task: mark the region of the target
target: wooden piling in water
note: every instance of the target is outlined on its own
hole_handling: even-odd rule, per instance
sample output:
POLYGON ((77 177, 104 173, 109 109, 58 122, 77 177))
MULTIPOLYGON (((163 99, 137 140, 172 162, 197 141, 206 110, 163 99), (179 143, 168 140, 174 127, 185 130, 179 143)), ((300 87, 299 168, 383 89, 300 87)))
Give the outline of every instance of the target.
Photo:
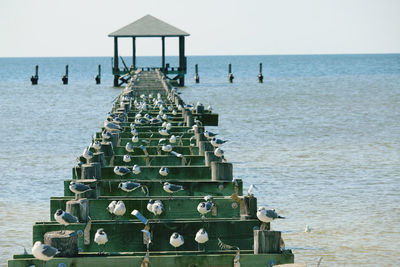
POLYGON ((67 85, 68 83, 68 68, 69 68, 67 64, 65 67, 65 74, 62 78, 62 81, 64 85, 67 85))
POLYGON ((37 85, 38 83, 39 78, 38 73, 38 67, 39 69, 38 65, 35 65, 35 75, 30 77, 32 78, 30 79, 32 84, 33 85, 37 85))

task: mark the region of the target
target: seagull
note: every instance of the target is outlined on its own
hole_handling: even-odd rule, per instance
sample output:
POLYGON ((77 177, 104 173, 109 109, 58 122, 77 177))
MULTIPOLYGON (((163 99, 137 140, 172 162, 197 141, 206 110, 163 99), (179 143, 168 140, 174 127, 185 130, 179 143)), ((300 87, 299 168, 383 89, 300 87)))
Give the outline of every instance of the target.
POLYGON ((151 210, 152 213, 157 216, 157 215, 161 215, 161 212, 162 214, 164 207, 163 209, 163 205, 161 201, 160 200, 156 200, 152 205, 151 210))
POLYGON ((137 130, 138 129, 132 129, 131 132, 132 136, 137 136, 139 134, 137 130))
POLYGON ((214 137, 211 139, 211 143, 214 147, 218 147, 228 141, 229 140, 224 140, 218 139, 214 137))
POLYGON ((105 127, 107 131, 113 131, 117 130, 120 131, 122 129, 121 126, 118 125, 118 124, 111 122, 107 121, 104 121, 104 127, 105 127))
POLYGON ((211 211, 213 206, 214 206, 214 203, 210 201, 206 201, 208 202, 202 202, 198 204, 197 209, 199 213, 203 215, 211 211))
POLYGON ((195 241, 199 244, 199 251, 200 249, 200 244, 204 244, 205 243, 209 240, 208 235, 208 233, 204 230, 206 229, 202 228, 196 233, 195 237, 195 241))
POLYGON ((249 187, 248 192, 247 190, 247 195, 249 198, 252 194, 251 193, 253 189, 257 189, 258 188, 254 185, 252 183, 249 187))
POLYGON ((130 173, 132 171, 129 168, 125 167, 115 166, 114 169, 114 173, 120 176, 122 176, 130 173))
POLYGON ((105 249, 105 245, 108 241, 107 234, 105 233, 103 228, 101 228, 97 230, 94 238, 94 242, 98 244, 99 248, 99 255, 104 254, 105 249), (103 252, 100 251, 100 245, 104 245, 104 247, 103 252))
POLYGON ((172 184, 168 182, 165 182, 163 186, 164 191, 168 192, 169 193, 174 193, 179 191, 184 190, 182 185, 178 185, 172 184))
POLYGON ((92 159, 94 155, 93 154, 88 148, 85 148, 82 154, 82 156, 88 161, 86 162, 90 162, 90 159, 92 159))
POLYGON ((260 228, 261 230, 265 229, 266 223, 269 223, 276 219, 283 219, 285 218, 280 216, 276 213, 275 209, 266 209, 266 208, 262 206, 260 207, 259 207, 256 214, 258 219, 262 222, 263 222, 260 228))
POLYGON ((171 135, 170 139, 169 140, 170 143, 176 143, 177 139, 175 135, 171 135))
POLYGON ((205 201, 208 202, 213 200, 213 196, 211 195, 206 195, 204 198, 205 201))
POLYGON ((128 152, 134 152, 134 146, 129 142, 128 142, 125 147, 125 150, 128 152))
POLYGON ((114 210, 117 203, 117 202, 118 201, 114 200, 111 202, 110 203, 106 209, 108 210, 111 215, 115 214, 114 213, 114 210))
MULTIPOLYGON (((171 123, 167 123, 165 127, 167 130, 171 130, 172 126, 172 124, 171 123)), ((169 119, 167 118, 169 117, 165 118, 165 119, 169 119)))
POLYGON ((101 142, 99 141, 95 141, 92 143, 92 147, 97 151, 100 151, 101 147, 101 142))
POLYGON ((159 129, 159 134, 163 136, 167 136, 170 135, 170 131, 164 128, 160 128, 162 129, 159 129))
POLYGON ((137 126, 133 123, 131 123, 130 126, 131 130, 134 130, 136 127, 137 126))
POLYGON ((214 133, 213 133, 209 131, 205 131, 204 134, 205 137, 209 139, 215 137, 217 135, 219 135, 214 133))
POLYGON ((150 199, 146 207, 149 212, 152 212, 152 207, 155 202, 155 200, 151 199, 150 199))
POLYGON ((66 227, 67 226, 72 223, 77 223, 79 222, 78 218, 58 208, 54 215, 54 219, 60 224, 64 226, 64 231, 59 232, 61 233, 65 233, 66 227))
POLYGON ((175 249, 175 250, 179 247, 184 244, 184 240, 183 236, 176 232, 175 232, 171 235, 170 239, 170 243, 175 249))
POLYGON ((102 139, 105 140, 109 140, 112 136, 113 135, 109 132, 105 130, 102 132, 102 139))
POLYGON ((56 255, 60 253, 61 252, 57 249, 51 246, 43 244, 39 241, 36 241, 34 244, 33 248, 32 246, 32 253, 34 257, 38 259, 43 261, 47 261, 51 259, 56 255))
POLYGON ((217 147, 214 151, 214 155, 221 158, 224 158, 224 152, 221 148, 217 147))
POLYGON ((133 143, 137 143, 139 140, 139 136, 138 135, 134 135, 131 140, 132 140, 133 143))
POLYGON ((81 183, 77 183, 73 181, 71 181, 69 187, 70 191, 71 191, 77 195, 79 195, 88 191, 93 190, 88 186, 86 185, 81 183))
POLYGON ((118 186, 119 189, 120 187, 123 191, 127 192, 131 192, 139 188, 140 186, 141 188, 141 184, 140 183, 136 183, 131 181, 126 181, 128 182, 121 182, 118 186))
POLYGON ((312 232, 311 231, 311 229, 309 225, 306 225, 304 231, 306 233, 312 232))
POLYGON ((162 151, 167 152, 171 152, 172 150, 172 146, 168 144, 164 144, 163 146, 162 144, 162 151))
POLYGON ((125 205, 123 201, 118 201, 114 208, 113 213, 117 216, 122 216, 126 213, 126 209, 125 205))
POLYGON ((123 157, 123 161, 126 162, 130 162, 131 160, 131 159, 130 155, 124 155, 123 157))
POLYGON ((174 109, 173 109, 172 113, 174 116, 177 115, 177 111, 174 109))
POLYGON ((161 167, 159 171, 159 174, 165 177, 169 174, 169 169, 166 167, 161 167))
POLYGON ((141 171, 140 167, 139 166, 135 164, 132 168, 132 172, 136 175, 140 173, 141 171))

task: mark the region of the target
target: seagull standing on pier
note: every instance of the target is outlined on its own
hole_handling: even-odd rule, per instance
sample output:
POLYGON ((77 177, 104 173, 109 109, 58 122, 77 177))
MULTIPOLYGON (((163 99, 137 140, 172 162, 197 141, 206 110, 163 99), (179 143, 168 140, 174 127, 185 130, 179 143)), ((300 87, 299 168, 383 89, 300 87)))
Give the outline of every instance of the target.
POLYGON ((106 233, 105 233, 103 228, 101 228, 97 230, 94 238, 94 242, 98 244, 99 250, 99 255, 104 254, 105 252, 105 245, 108 241, 108 238, 106 233), (101 253, 100 246, 103 245, 103 250, 101 253))
POLYGON ((214 203, 210 201, 206 201, 208 202, 202 202, 198 204, 197 209, 199 213, 203 215, 210 212, 212 209, 214 205, 214 203))
POLYGON ((126 213, 126 209, 125 205, 123 201, 118 201, 114 208, 113 213, 117 216, 122 216, 126 213))
POLYGON ((169 174, 169 169, 166 167, 161 167, 159 171, 159 174, 165 177, 169 174))
POLYGON ((78 218, 58 208, 54 215, 54 219, 60 224, 64 226, 64 231, 59 232, 61 233, 65 233, 66 227, 67 226, 72 223, 77 223, 79 222, 78 218))
POLYGON ((216 136, 217 135, 219 135, 214 133, 213 133, 209 131, 205 131, 204 134, 204 136, 208 139, 210 139, 216 136))
POLYGON ((161 213, 163 212, 164 207, 163 206, 163 202, 162 204, 161 200, 156 200, 154 201, 153 199, 152 203, 153 202, 151 205, 149 200, 149 202, 147 208, 150 212, 151 212, 155 215, 157 216, 162 214, 161 213), (150 205, 150 207, 149 207, 149 203, 150 205), (151 209, 150 210, 148 209, 150 208, 151 209))
POLYGON ((82 155, 86 160, 87 163, 91 162, 90 161, 90 159, 92 159, 94 155, 93 154, 89 149, 90 148, 85 148, 82 154, 82 155))
POLYGON ((198 249, 200 252, 200 244, 202 244, 206 243, 209 239, 208 234, 205 230, 206 229, 202 228, 196 233, 195 237, 195 241, 198 243, 198 249))
POLYGON ((136 136, 133 136, 131 140, 132 140, 133 143, 135 143, 139 142, 139 138, 138 135, 134 135, 136 136))
POLYGON ((125 146, 125 150, 128 152, 134 152, 134 147, 129 141, 125 146))
POLYGON ((170 243, 175 249, 176 251, 176 249, 184 244, 184 240, 183 236, 176 232, 175 232, 171 235, 170 239, 170 243))
POLYGON ((116 123, 111 122, 106 120, 105 122, 104 120, 104 127, 105 127, 107 131, 118 131, 122 130, 121 126, 116 123))
POLYGON ((177 139, 175 135, 171 135, 171 136, 169 140, 170 143, 172 144, 176 143, 177 139))
POLYGON ((117 202, 118 201, 114 200, 106 207, 108 208, 106 208, 111 215, 115 214, 114 213, 114 210, 117 203, 117 202))
POLYGON ((131 161, 131 159, 130 155, 126 154, 128 155, 124 155, 123 157, 123 161, 127 163, 131 161))
POLYGON ((182 190, 184 190, 182 185, 178 185, 172 184, 168 182, 165 182, 163 186, 164 191, 165 191, 172 194, 182 190))
POLYGON ((101 142, 97 140, 98 141, 95 141, 92 143, 92 147, 98 152, 100 151, 101 147, 101 142))
POLYGON ((114 169, 114 173, 122 177, 123 176, 130 173, 132 171, 129 168, 125 167, 115 166, 114 169))
POLYGON ((161 128, 160 130, 159 128, 159 134, 163 136, 169 136, 171 134, 169 130, 165 128, 161 128))
POLYGON ((218 139, 214 137, 213 137, 210 142, 214 147, 218 147, 222 145, 223 144, 229 140, 224 140, 218 139))
POLYGON ((172 151, 172 146, 168 144, 163 144, 165 145, 162 145, 161 149, 163 150, 161 151, 167 152, 168 152, 168 153, 172 151))
POLYGON ((86 185, 81 183, 77 183, 73 181, 71 181, 69 187, 70 191, 71 191, 76 194, 76 199, 77 199, 79 195, 91 190, 93 190, 88 186, 86 185))
POLYGON ((136 175, 137 175, 141 173, 141 169, 140 166, 139 166, 135 164, 132 168, 132 172, 136 175))
POLYGON ((32 253, 34 257, 38 259, 43 261, 47 261, 51 259, 56 255, 60 253, 61 252, 57 249, 51 246, 43 244, 39 241, 36 241, 33 247, 32 248, 32 253))
POLYGON ((124 191, 127 192, 131 192, 141 187, 141 185, 140 183, 136 183, 131 181, 126 181, 128 182, 122 182, 118 185, 118 189, 119 188, 124 191))
POLYGON ((226 160, 224 156, 224 152, 221 148, 217 147, 214 151, 214 155, 220 158, 222 158, 223 161, 226 162, 226 160))
POLYGON ((262 206, 260 207, 259 207, 256 214, 258 219, 262 222, 263 222, 260 228, 261 230, 265 229, 266 225, 266 223, 269 223, 276 219, 283 219, 286 217, 279 216, 275 210, 276 209, 268 209, 262 206))

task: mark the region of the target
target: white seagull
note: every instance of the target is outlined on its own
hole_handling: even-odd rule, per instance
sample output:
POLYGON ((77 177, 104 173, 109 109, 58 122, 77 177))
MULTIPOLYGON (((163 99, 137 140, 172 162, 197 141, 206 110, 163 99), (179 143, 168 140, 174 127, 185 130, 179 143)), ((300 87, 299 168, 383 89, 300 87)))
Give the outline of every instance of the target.
POLYGON ((174 248, 175 246, 175 249, 183 245, 184 244, 184 240, 183 236, 176 232, 175 232, 171 235, 170 239, 170 243, 174 248))
POLYGON ((198 204, 197 209, 199 213, 203 215, 211 211, 213 206, 214 206, 214 203, 210 201, 206 201, 208 202, 202 202, 198 204))
POLYGON ((58 208, 54 215, 54 219, 60 224, 64 226, 64 232, 65 232, 66 225, 67 226, 72 223, 77 223, 79 222, 78 218, 58 208))
POLYGON ((59 250, 51 246, 43 244, 39 241, 36 241, 33 247, 32 248, 32 253, 34 257, 38 259, 43 261, 47 261, 51 259, 60 252, 59 250))
POLYGON ((260 228, 261 230, 265 229, 266 225, 266 223, 269 223, 276 219, 284 219, 284 217, 278 215, 275 209, 268 209, 262 206, 257 209, 257 213, 256 214, 258 219, 262 222, 263 222, 260 228))
POLYGON ((131 160, 131 159, 130 155, 127 154, 123 156, 123 161, 126 162, 130 162, 131 160))
POLYGON ((106 233, 105 233, 103 228, 101 228, 97 230, 94 238, 94 242, 98 244, 99 248, 99 254, 103 254, 105 250, 105 245, 108 241, 108 238, 106 233), (100 246, 103 245, 104 247, 103 252, 100 251, 100 246))
POLYGON ((163 186, 164 191, 165 191, 172 194, 173 193, 183 190, 184 190, 182 185, 177 185, 169 183, 170 182, 165 182, 163 186))
POLYGON ((122 182, 118 185, 118 189, 119 188, 126 192, 131 192, 139 188, 140 186, 141 188, 141 184, 140 183, 136 183, 131 181, 126 181, 128 182, 122 182))
POLYGON ((161 167, 159 171, 159 174, 165 177, 169 174, 169 169, 166 167, 161 167))
POLYGON ((208 233, 206 232, 204 228, 202 228, 196 233, 195 237, 195 241, 200 244, 206 243, 209 239, 208 237, 208 233))

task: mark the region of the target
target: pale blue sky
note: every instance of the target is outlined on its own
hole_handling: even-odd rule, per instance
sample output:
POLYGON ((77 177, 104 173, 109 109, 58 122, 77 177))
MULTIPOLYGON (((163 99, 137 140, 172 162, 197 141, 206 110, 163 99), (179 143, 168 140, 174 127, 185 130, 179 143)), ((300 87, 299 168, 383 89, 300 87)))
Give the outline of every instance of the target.
MULTIPOLYGON (((87 0, 0 0, 0 57, 81 56, 113 56, 113 40, 106 35, 146 15, 150 14, 191 34, 186 40, 186 55, 308 54, 365 53, 400 53, 400 0, 249 0, 245 1, 227 0, 180 0, 158 1, 117 0, 109 1, 87 0)), ((144 39, 139 38, 137 42, 137 55, 160 55, 161 43, 159 38, 144 39)), ((177 38, 166 38, 166 55, 177 55, 178 51, 177 38)), ((120 42, 120 55, 131 56, 131 39, 125 39, 120 42)))

